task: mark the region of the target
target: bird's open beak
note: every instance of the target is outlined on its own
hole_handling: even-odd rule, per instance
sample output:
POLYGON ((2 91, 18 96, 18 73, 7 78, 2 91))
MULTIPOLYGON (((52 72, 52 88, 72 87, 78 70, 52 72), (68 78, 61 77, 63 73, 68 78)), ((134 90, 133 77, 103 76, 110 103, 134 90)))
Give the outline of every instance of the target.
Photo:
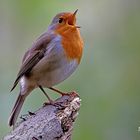
POLYGON ((76 13, 78 12, 78 8, 68 19, 68 24, 71 25, 75 25, 76 23, 76 13))
POLYGON ((73 13, 74 17, 78 11, 78 9, 73 13))

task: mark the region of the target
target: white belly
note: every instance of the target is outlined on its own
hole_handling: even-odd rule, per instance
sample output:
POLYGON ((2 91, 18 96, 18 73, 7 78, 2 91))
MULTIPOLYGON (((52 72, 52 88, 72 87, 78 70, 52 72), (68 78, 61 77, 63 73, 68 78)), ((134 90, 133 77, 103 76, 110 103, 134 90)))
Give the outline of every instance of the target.
POLYGON ((46 53, 43 59, 39 61, 39 63, 33 68, 31 72, 31 76, 30 78, 35 81, 37 85, 40 85, 44 87, 51 87, 57 84, 58 84, 67 78, 74 72, 78 65, 78 64, 77 60, 68 60, 66 56, 62 47, 58 45, 56 45, 56 40, 54 44, 53 42, 49 45, 51 45, 51 47, 47 47, 46 53))
POLYGON ((39 84, 37 85, 42 85, 44 87, 51 87, 58 84, 67 78, 74 72, 77 67, 78 64, 76 60, 74 60, 68 63, 66 63, 55 69, 51 71, 46 71, 46 72, 41 74, 40 72, 39 76, 40 74, 40 77, 37 82, 39 84))

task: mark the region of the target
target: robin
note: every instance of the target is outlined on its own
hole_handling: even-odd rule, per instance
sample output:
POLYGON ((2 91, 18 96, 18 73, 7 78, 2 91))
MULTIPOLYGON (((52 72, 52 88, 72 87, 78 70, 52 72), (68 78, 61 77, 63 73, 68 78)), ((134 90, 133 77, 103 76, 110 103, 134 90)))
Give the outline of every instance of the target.
POLYGON ((33 44, 31 48, 26 52, 23 58, 21 67, 20 68, 19 72, 11 90, 11 91, 15 88, 18 83, 20 84, 20 91, 17 99, 11 113, 9 120, 9 124, 10 126, 14 126, 16 122, 17 118, 19 114, 24 101, 31 91, 39 87, 47 97, 50 103, 53 104, 53 102, 50 98, 46 93, 43 88, 48 88, 57 92, 61 94, 62 95, 66 94, 54 88, 53 86, 58 84, 70 76, 75 70, 79 64, 82 56, 83 46, 83 41, 81 37, 79 29, 80 27, 76 25, 76 14, 78 10, 77 10, 73 13, 66 12, 57 14, 53 19, 49 27, 48 28, 47 32, 43 33, 33 44))

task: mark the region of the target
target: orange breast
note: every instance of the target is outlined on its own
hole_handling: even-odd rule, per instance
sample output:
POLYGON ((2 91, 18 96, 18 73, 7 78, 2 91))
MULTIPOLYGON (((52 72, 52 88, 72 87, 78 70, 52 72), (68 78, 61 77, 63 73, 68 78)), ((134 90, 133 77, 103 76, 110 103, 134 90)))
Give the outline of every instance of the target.
POLYGON ((79 64, 82 56, 83 46, 83 41, 80 35, 79 29, 75 28, 64 27, 66 28, 61 28, 61 30, 57 29, 57 31, 56 32, 61 35, 62 39, 62 44, 64 48, 66 55, 69 60, 73 59, 77 59, 77 60, 79 64))

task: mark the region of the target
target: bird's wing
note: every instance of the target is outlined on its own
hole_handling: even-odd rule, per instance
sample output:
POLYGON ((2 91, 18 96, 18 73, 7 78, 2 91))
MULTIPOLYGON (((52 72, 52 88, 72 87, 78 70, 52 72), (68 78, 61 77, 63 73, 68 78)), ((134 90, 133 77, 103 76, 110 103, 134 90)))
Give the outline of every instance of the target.
POLYGON ((30 72, 35 65, 43 58, 46 50, 46 48, 50 42, 53 38, 55 36, 49 35, 46 33, 45 33, 39 37, 33 45, 31 49, 28 50, 25 54, 23 58, 22 65, 20 69, 16 79, 11 90, 11 91, 15 88, 19 81, 22 76, 30 72))

